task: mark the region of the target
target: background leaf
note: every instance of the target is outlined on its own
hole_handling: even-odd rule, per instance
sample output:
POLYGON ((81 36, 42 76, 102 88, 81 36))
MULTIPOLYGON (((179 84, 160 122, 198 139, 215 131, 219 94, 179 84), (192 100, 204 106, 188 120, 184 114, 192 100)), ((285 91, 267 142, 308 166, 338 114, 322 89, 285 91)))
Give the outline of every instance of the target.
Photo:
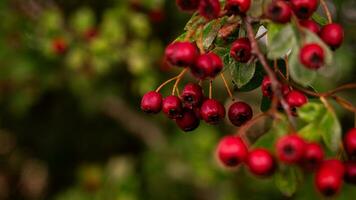
POLYGON ((233 80, 237 87, 240 88, 249 83, 254 76, 256 68, 256 62, 252 62, 249 64, 243 64, 235 62, 234 63, 233 61, 229 67, 231 74, 233 80))
POLYGON ((296 40, 294 32, 292 25, 289 25, 283 26, 271 23, 268 27, 269 32, 268 33, 267 55, 269 59, 277 59, 282 57, 286 55, 296 44, 296 40))
POLYGON ((297 191, 298 185, 298 169, 295 167, 287 166, 283 166, 282 168, 275 173, 274 178, 275 183, 278 189, 284 194, 289 197, 290 197, 297 191))

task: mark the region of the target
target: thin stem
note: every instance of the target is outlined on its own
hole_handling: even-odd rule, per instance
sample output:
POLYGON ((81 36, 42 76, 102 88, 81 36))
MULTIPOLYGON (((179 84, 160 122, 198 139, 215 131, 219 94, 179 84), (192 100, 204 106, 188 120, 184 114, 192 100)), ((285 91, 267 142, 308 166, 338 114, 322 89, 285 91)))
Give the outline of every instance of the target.
POLYGON ((201 29, 199 37, 197 41, 197 45, 199 49, 201 54, 204 54, 205 52, 202 39, 203 39, 203 27, 205 26, 200 26, 199 29, 201 29))
POLYGON ((209 83, 209 99, 212 99, 212 84, 213 80, 210 80, 209 83))
POLYGON ((175 80, 179 77, 177 76, 174 77, 170 79, 169 79, 160 85, 155 91, 158 92, 166 85, 174 80, 175 80))
POLYGON ((286 72, 286 78, 288 82, 289 80, 290 75, 289 70, 289 61, 288 56, 285 56, 284 60, 285 62, 285 64, 286 68, 285 66, 286 72))
POLYGON ((237 133, 239 136, 244 138, 246 142, 247 140, 248 142, 248 139, 246 135, 249 128, 251 127, 255 124, 261 119, 269 115, 269 113, 267 112, 263 112, 261 113, 260 113, 253 118, 242 126, 241 127, 238 131, 237 133))
POLYGON ((329 9, 325 1, 326 0, 320 0, 320 2, 327 17, 329 23, 332 23, 333 22, 331 14, 329 9))
POLYGON ((173 87, 172 91, 172 95, 174 95, 174 93, 176 90, 179 83, 184 75, 188 70, 188 68, 184 68, 186 69, 182 70, 182 72, 177 76, 176 81, 173 87))
POLYGON ((268 31, 266 31, 260 35, 257 37, 256 36, 256 40, 260 40, 261 39, 266 35, 267 35, 268 31))
POLYGON ((223 81, 228 94, 229 94, 229 95, 233 102, 235 100, 231 91, 228 85, 223 73, 220 74, 223 81))

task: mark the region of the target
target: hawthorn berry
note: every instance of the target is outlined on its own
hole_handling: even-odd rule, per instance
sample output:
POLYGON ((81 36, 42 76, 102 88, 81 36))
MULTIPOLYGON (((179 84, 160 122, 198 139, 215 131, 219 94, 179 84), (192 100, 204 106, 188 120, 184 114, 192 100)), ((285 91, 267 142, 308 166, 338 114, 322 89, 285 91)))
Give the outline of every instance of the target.
POLYGON ((246 160, 248 154, 248 150, 246 145, 240 137, 232 136, 225 136, 225 137, 221 139, 217 147, 217 155, 220 161, 227 167, 235 167, 237 166, 246 160))
POLYGON ((68 49, 68 45, 65 39, 60 37, 53 39, 52 42, 52 48, 55 54, 56 53, 58 55, 64 54, 67 50, 68 49))
POLYGON ((328 45, 333 49, 336 49, 341 46, 342 43, 344 38, 344 31, 341 25, 340 25, 336 23, 330 23, 332 24, 328 24, 323 27, 320 32, 320 38, 328 45))
POLYGON ((291 134, 282 137, 277 141, 276 146, 276 150, 277 156, 281 161, 286 163, 289 164, 295 164, 301 161, 303 157, 305 150, 305 141, 300 137, 296 134, 291 134))
POLYGON ((352 158, 356 157, 356 128, 353 128, 349 130, 344 137, 344 146, 346 151, 348 155, 352 158))
POLYGON ((175 66, 184 67, 191 66, 195 61, 199 54, 197 49, 195 45, 189 42, 174 42, 167 46, 167 47, 165 51, 165 56, 166 58, 168 63, 175 66))
POLYGON ((271 153, 264 149, 260 148, 251 151, 248 155, 246 163, 251 173, 258 176, 267 176, 272 175, 275 170, 276 166, 275 161, 271 153))
MULTIPOLYGON (((272 87, 270 79, 268 76, 265 76, 263 79, 261 87, 262 92, 263 96, 271 98, 273 95, 272 87)), ((284 84, 280 87, 282 87, 282 95, 285 96, 290 93, 290 87, 287 85, 284 84)))
POLYGON ((251 44, 248 38, 240 38, 233 42, 233 43, 231 47, 230 54, 237 62, 245 63, 249 61, 251 57, 252 53, 251 52, 251 44))
POLYGON ((302 160, 302 164, 306 169, 311 171, 317 169, 322 162, 324 158, 324 152, 322 148, 319 144, 314 142, 315 143, 309 143, 305 145, 305 149, 304 154, 302 160))
POLYGON ((306 67, 310 69, 318 69, 324 65, 324 60, 325 60, 324 56, 324 51, 321 46, 315 43, 312 43, 304 45, 300 51, 299 57, 302 64, 306 67))
POLYGON ((193 83, 189 83, 187 84, 186 84, 181 94, 182 102, 183 100, 184 107, 191 109, 194 107, 200 106, 204 98, 202 87, 197 84, 193 83))
POLYGON ((243 102, 234 102, 230 107, 228 111, 228 116, 231 123, 238 127, 241 126, 251 119, 253 115, 253 113, 252 109, 247 103, 243 102))
POLYGON ((307 20, 300 20, 299 22, 301 26, 309 30, 310 31, 316 33, 314 34, 319 34, 320 30, 320 25, 313 20, 309 19, 305 19, 307 20))
POLYGON ((186 132, 189 132, 194 130, 199 126, 200 122, 199 118, 196 116, 195 112, 191 110, 186 109, 182 112, 182 116, 179 118, 175 119, 176 123, 180 128, 182 130, 186 132))
POLYGON ((356 162, 352 161, 349 161, 344 164, 345 168, 345 173, 344 178, 345 182, 349 183, 350 184, 354 184, 355 186, 356 182, 356 162))
POLYGON ((201 107, 200 111, 202 119, 206 122, 214 125, 218 123, 224 118, 226 113, 225 108, 220 102, 214 99, 207 99, 209 100, 204 101, 201 107))
POLYGON ((329 160, 324 160, 321 164, 319 168, 320 169, 326 168, 327 169, 332 169, 337 172, 340 177, 343 177, 345 173, 345 167, 344 165, 340 160, 336 159, 327 159, 329 160))
POLYGON ((209 20, 211 20, 219 17, 221 9, 221 8, 219 0, 200 0, 200 3, 198 8, 199 12, 199 14, 209 20))
POLYGON ((277 23, 281 23, 283 24, 288 22, 291 20, 292 12, 291 8, 290 7, 285 1, 281 0, 275 0, 277 1, 273 1, 267 8, 267 10, 266 14, 268 18, 277 23))
POLYGON ((315 176, 315 185, 318 191, 325 196, 332 196, 338 193, 340 190, 342 186, 343 182, 343 176, 340 176, 340 174, 337 170, 332 167, 334 166, 326 166, 318 169, 315 176))
POLYGON ((197 10, 200 2, 200 0, 176 0, 176 3, 181 10, 184 11, 193 11, 197 10))
POLYGON ((286 100, 290 107, 294 108, 303 106, 305 104, 308 102, 308 99, 303 93, 296 90, 292 90, 294 91, 290 91, 286 96, 286 100))
POLYGON ((211 78, 215 78, 216 75, 220 73, 223 68, 223 63, 220 57, 214 53, 210 52, 210 53, 203 54, 199 56, 196 60, 195 64, 191 67, 192 74, 197 78, 202 79, 202 80, 210 77, 211 78))
POLYGON ((142 98, 141 103, 141 108, 144 112, 149 113, 155 114, 160 112, 162 108, 162 96, 160 93, 153 91, 149 91, 151 92, 147 92, 142 98))
POLYGON ((167 97, 163 99, 162 108, 163 113, 165 113, 169 118, 173 119, 180 118, 182 115, 183 108, 182 107, 182 103, 179 97, 172 95, 171 96, 167 96, 167 97))
POLYGON ((290 0, 291 5, 292 9, 297 17, 301 19, 307 19, 317 10, 318 6, 318 0, 290 0))
POLYGON ((228 0, 226 1, 225 10, 226 10, 228 15, 242 15, 246 14, 246 13, 249 9, 251 4, 251 0, 228 0))

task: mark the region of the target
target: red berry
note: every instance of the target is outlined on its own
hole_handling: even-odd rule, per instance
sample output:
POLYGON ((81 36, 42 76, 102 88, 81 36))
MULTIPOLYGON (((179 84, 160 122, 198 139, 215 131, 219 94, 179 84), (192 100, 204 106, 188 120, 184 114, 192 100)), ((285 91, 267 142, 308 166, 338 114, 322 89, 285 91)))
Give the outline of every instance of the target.
POLYGON ((144 112, 149 113, 154 113, 152 114, 158 113, 161 111, 162 107, 162 97, 160 93, 153 91, 151 91, 147 93, 142 97, 141 104, 141 108, 144 112))
POLYGON ((189 110, 184 110, 182 114, 182 117, 175 120, 177 125, 184 131, 187 132, 195 130, 199 125, 200 124, 200 120, 199 119, 193 111, 189 110))
POLYGON ((290 0, 291 6, 294 12, 298 18, 303 19, 307 19, 317 10, 318 6, 318 0, 290 0))
POLYGON ((249 61, 251 57, 251 44, 248 38, 240 38, 233 42, 233 43, 231 47, 230 54, 237 62, 245 63, 249 61))
POLYGON ((162 108, 162 110, 169 118, 174 119, 182 117, 182 112, 183 110, 181 101, 179 97, 171 95, 172 96, 167 96, 167 97, 163 99, 162 108))
POLYGON ((263 149, 254 149, 248 155, 246 163, 251 173, 258 176, 267 176, 272 175, 275 170, 275 161, 273 157, 267 150, 263 149))
POLYGON ((340 173, 332 166, 324 166, 319 169, 316 173, 315 178, 315 185, 318 191, 322 194, 326 196, 332 196, 336 194, 341 190, 342 184, 343 176, 340 176, 340 173))
POLYGON ((223 63, 220 57, 214 53, 210 52, 199 56, 196 61, 194 66, 191 67, 191 70, 194 76, 200 79, 204 79, 209 78, 207 77, 213 78, 218 74, 220 73, 223 68, 223 63))
POLYGON ((204 121, 210 124, 214 124, 213 125, 218 123, 224 118, 226 113, 225 111, 225 107, 218 101, 214 99, 209 99, 205 101, 204 101, 201 107, 201 116, 204 121))
POLYGON ((344 146, 346 151, 351 158, 356 157, 356 128, 353 128, 349 130, 344 137, 344 146))
POLYGON ((191 66, 195 61, 199 54, 197 49, 195 45, 189 42, 174 42, 167 46, 167 47, 165 51, 165 55, 167 60, 170 64, 175 66, 184 67, 191 66))
POLYGON ((243 141, 240 137, 230 136, 225 136, 225 137, 221 139, 218 145, 217 150, 217 154, 219 159, 225 166, 230 167, 235 167, 239 165, 240 163, 244 162, 247 157, 248 153, 248 151, 247 147, 243 141))
POLYGON ((294 90, 290 92, 286 95, 286 100, 289 105, 289 106, 294 108, 296 107, 300 107, 307 103, 308 102, 308 98, 302 93, 296 90, 294 90))
POLYGON ((194 11, 198 9, 199 4, 200 0, 176 0, 176 3, 181 10, 186 11, 194 11))
POLYGON ((320 28, 319 24, 314 21, 315 20, 308 19, 306 20, 300 20, 300 25, 305 28, 312 32, 316 33, 314 34, 319 34, 320 30, 320 28))
POLYGON ((84 38, 88 41, 90 41, 98 36, 98 32, 97 28, 93 27, 92 27, 88 29, 84 32, 84 38))
POLYGON ((292 11, 290 7, 287 3, 282 0, 276 0, 278 1, 274 1, 268 6, 266 15, 267 15, 268 18, 275 22, 284 24, 290 21, 292 15, 292 11))
POLYGON ((330 159, 328 160, 324 160, 319 168, 320 169, 326 168, 327 169, 332 169, 337 172, 340 177, 343 177, 345 173, 345 167, 344 165, 340 160, 336 159, 330 159))
POLYGON ((249 9, 251 4, 251 0, 228 0, 226 1, 225 10, 226 10, 228 15, 242 15, 246 13, 249 9))
POLYGON ((307 44, 301 48, 299 57, 302 64, 306 67, 310 69, 318 69, 324 65, 324 51, 321 46, 315 43, 310 43, 312 44, 307 44))
POLYGON ((247 104, 243 102, 234 102, 230 107, 228 111, 228 116, 231 123, 238 127, 241 126, 251 119, 253 115, 253 112, 250 106, 247 104))
POLYGON ((310 143, 305 145, 305 150, 302 162, 303 167, 311 171, 317 169, 322 162, 324 158, 324 152, 321 146, 317 143, 310 143))
POLYGON ((202 87, 197 84, 192 83, 188 83, 184 88, 181 94, 181 97, 183 101, 185 107, 191 109, 194 107, 200 106, 202 102, 204 97, 202 87))
POLYGON ((320 38, 328 45, 333 49, 336 49, 341 46, 342 43, 344 38, 344 31, 341 25, 340 25, 336 23, 332 23, 327 25, 326 25, 321 29, 320 34, 320 38))
POLYGON ((64 54, 67 50, 68 46, 66 40, 64 38, 58 37, 60 38, 55 38, 52 42, 52 47, 54 52, 59 55, 62 54, 64 54))
MULTIPOLYGON (((270 79, 268 76, 265 76, 262 82, 261 88, 263 96, 271 98, 273 95, 272 87, 270 79)), ((284 84, 284 85, 280 86, 282 87, 282 92, 283 96, 285 96, 290 93, 290 88, 289 86, 284 84)))
POLYGON ((356 162, 352 162, 350 161, 345 163, 345 172, 344 179, 347 183, 354 184, 355 186, 356 182, 356 162))
POLYGON ((219 0, 200 0, 199 9, 199 14, 209 20, 211 20, 219 17, 221 9, 220 3, 219 0))
POLYGON ((305 150, 305 143, 303 139, 301 138, 296 134, 290 134, 292 135, 287 135, 282 137, 277 141, 276 146, 276 152, 278 157, 281 161, 286 163, 289 164, 294 164, 300 162, 303 157, 305 150))

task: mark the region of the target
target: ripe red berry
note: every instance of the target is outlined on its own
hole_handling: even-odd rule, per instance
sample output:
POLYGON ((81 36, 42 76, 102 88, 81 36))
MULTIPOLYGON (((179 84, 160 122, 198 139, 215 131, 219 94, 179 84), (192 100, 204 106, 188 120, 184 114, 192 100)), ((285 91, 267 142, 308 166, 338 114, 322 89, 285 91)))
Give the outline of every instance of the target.
POLYGON ((226 1, 225 10, 226 10, 228 15, 242 15, 246 13, 249 9, 251 4, 251 0, 228 0, 226 1))
POLYGON ((292 15, 292 11, 290 7, 285 1, 281 0, 277 0, 275 1, 274 1, 268 6, 266 14, 268 18, 275 22, 284 24, 290 21, 292 15))
POLYGON ((286 95, 286 100, 290 107, 295 108, 300 107, 307 103, 308 101, 308 99, 303 93, 296 90, 294 90, 290 92, 286 95))
POLYGON ((315 176, 315 185, 318 191, 322 194, 326 196, 332 196, 338 193, 340 190, 342 186, 343 174, 342 176, 336 167, 335 169, 333 165, 327 166, 329 165, 324 165, 318 169, 315 176))
POLYGON ((324 51, 321 46, 315 43, 312 43, 304 45, 300 51, 299 57, 302 64, 306 67, 310 69, 318 69, 324 65, 324 51))
POLYGON ((303 154, 302 164, 306 169, 311 171, 317 169, 322 162, 324 158, 324 152, 321 146, 317 143, 308 143, 310 144, 306 144, 305 149, 304 156, 303 154))
POLYGON ((200 0, 199 8, 199 14, 209 20, 211 20, 219 17, 221 9, 221 8, 219 0, 200 0))
POLYGON ((184 131, 187 132, 195 130, 199 125, 200 124, 200 120, 199 119, 196 115, 192 110, 184 110, 182 114, 182 117, 178 118, 175 120, 177 125, 184 131))
POLYGON ((141 103, 141 108, 144 112, 148 113, 152 113, 154 114, 160 112, 162 108, 162 97, 160 93, 153 91, 149 91, 151 92, 147 92, 142 98, 141 103))
POLYGON ((171 95, 172 96, 167 96, 167 97, 163 99, 162 108, 163 113, 165 113, 169 118, 174 119, 182 117, 183 108, 182 107, 182 103, 179 97, 171 95))
POLYGON ((253 114, 252 108, 247 104, 243 102, 234 102, 230 107, 228 111, 228 116, 231 123, 238 127, 243 125, 244 124, 252 118, 253 114))
POLYGON ((205 101, 204 101, 201 107, 201 116, 204 121, 210 124, 214 124, 213 125, 218 123, 224 118, 226 113, 225 108, 220 102, 214 99, 209 99, 205 101))
POLYGON ((327 159, 329 160, 324 160, 320 166, 319 169, 323 169, 324 168, 328 169, 332 169, 337 172, 340 177, 343 177, 345 173, 345 167, 343 163, 341 161, 337 159, 327 159))
POLYGON ((307 19, 317 10, 318 6, 318 0, 290 0, 291 5, 292 9, 297 17, 301 19, 307 19))
POLYGON ((319 24, 314 21, 315 20, 308 19, 306 20, 300 20, 300 22, 299 22, 301 26, 307 29, 312 32, 316 33, 314 34, 319 34, 320 30, 320 28, 319 24))
POLYGON ((249 61, 251 57, 251 44, 248 38, 240 38, 233 42, 233 43, 231 47, 230 54, 237 62, 245 63, 249 61))
POLYGON ((277 156, 281 161, 286 163, 289 164, 294 164, 300 162, 303 157, 305 150, 305 143, 303 139, 301 138, 296 134, 290 134, 292 135, 287 135, 282 137, 277 141, 276 146, 276 150, 277 156))
POLYGON ((165 51, 165 56, 168 62, 172 65, 182 67, 192 66, 199 54, 197 49, 195 45, 189 42, 174 42, 167 46, 167 47, 165 51))
POLYGON ((347 183, 356 185, 356 162, 354 162, 350 161, 345 163, 345 172, 344 179, 347 183))
POLYGON ((218 74, 220 73, 223 68, 223 63, 220 57, 214 53, 210 52, 199 56, 194 64, 191 68, 192 73, 195 77, 200 79, 204 79, 209 78, 207 77, 213 78, 218 74))
MULTIPOLYGON (((272 87, 270 79, 268 76, 265 76, 262 82, 261 88, 263 96, 271 98, 273 95, 272 87)), ((282 92, 283 96, 285 96, 290 93, 290 88, 289 86, 284 84, 284 85, 280 86, 282 87, 282 92)))
POLYGON ((340 25, 336 23, 332 23, 327 25, 326 25, 321 29, 320 34, 320 38, 328 45, 333 49, 336 49, 341 46, 342 43, 344 38, 344 31, 341 25, 340 25))
POLYGON ((199 4, 200 0, 176 0, 176 3, 181 10, 184 11, 194 11, 198 9, 199 4))
POLYGON ((263 149, 259 148, 261 149, 255 149, 251 151, 248 155, 246 163, 251 173, 258 176, 267 176, 272 175, 275 170, 276 165, 273 157, 267 150, 263 149))
POLYGON ((244 162, 247 157, 248 153, 248 151, 247 147, 243 141, 240 137, 230 136, 225 136, 225 137, 221 139, 217 147, 217 154, 219 159, 225 166, 230 167, 235 167, 244 162))
POLYGON ((188 83, 184 88, 181 94, 181 97, 183 101, 183 103, 186 108, 193 109, 193 107, 195 107, 200 106, 202 102, 204 97, 202 88, 198 84, 192 83, 188 83))
POLYGON ((63 54, 67 51, 68 47, 68 45, 65 39, 60 37, 58 38, 53 39, 52 43, 52 47, 54 52, 55 53, 59 55, 63 54))
POLYGON ((344 137, 344 146, 346 151, 351 158, 352 158, 356 157, 356 128, 353 128, 349 130, 344 137))

